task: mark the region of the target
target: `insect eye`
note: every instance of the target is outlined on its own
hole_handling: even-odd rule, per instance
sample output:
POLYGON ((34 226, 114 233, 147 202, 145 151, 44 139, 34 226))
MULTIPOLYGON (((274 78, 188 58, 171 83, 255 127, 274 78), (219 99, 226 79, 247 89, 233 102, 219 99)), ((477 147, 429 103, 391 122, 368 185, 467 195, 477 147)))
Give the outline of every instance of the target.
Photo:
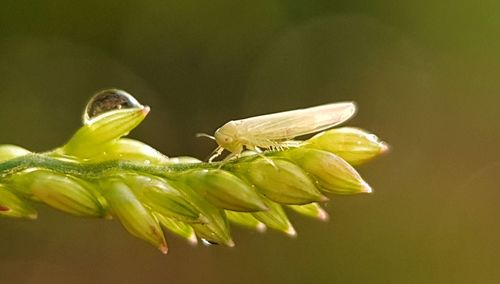
POLYGON ((224 137, 224 141, 227 143, 230 143, 234 140, 230 137, 226 137, 225 139, 224 137))
POLYGON ((141 104, 131 95, 124 91, 116 89, 111 89, 107 90, 104 90, 98 93, 91 98, 87 105, 84 113, 83 118, 84 123, 93 118, 99 115, 107 112, 113 110, 135 108, 141 107, 141 104))

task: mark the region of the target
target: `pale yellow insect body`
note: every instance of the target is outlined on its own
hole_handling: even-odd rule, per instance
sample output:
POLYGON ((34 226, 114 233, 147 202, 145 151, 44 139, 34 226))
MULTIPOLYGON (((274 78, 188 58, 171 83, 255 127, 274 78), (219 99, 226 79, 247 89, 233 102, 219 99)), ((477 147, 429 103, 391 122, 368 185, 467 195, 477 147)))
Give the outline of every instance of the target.
POLYGON ((222 153, 225 148, 232 154, 228 157, 239 156, 245 148, 254 151, 260 152, 260 148, 269 149, 283 149, 288 145, 287 141, 296 137, 325 130, 346 121, 354 115, 356 111, 356 105, 352 102, 342 102, 329 104, 313 107, 257 116, 244 119, 230 121, 217 129, 213 137, 219 146, 215 151, 214 155, 208 160, 211 161, 222 153))

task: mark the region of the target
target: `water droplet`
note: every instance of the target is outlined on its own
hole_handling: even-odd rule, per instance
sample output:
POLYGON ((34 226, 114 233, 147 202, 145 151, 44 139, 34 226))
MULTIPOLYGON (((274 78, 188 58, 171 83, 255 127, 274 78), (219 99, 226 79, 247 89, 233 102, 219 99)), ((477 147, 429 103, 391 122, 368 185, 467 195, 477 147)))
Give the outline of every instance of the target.
POLYGON ((204 245, 207 246, 215 245, 219 245, 218 243, 211 241, 210 241, 206 239, 202 238, 201 240, 204 245))
POLYGON ((99 92, 92 97, 88 103, 85 109, 83 116, 83 123, 87 124, 89 120, 102 114, 112 110, 122 109, 137 108, 141 108, 143 107, 133 96, 126 92, 122 90, 114 89, 107 89, 99 92))

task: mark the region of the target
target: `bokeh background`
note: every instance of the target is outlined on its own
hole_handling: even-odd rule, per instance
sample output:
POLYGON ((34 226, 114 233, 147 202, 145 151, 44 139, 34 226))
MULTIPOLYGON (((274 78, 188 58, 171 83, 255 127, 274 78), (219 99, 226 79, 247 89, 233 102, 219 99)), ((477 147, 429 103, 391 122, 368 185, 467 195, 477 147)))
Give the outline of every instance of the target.
POLYGON ((112 87, 124 88, 153 109, 148 118, 131 135, 172 156, 186 154, 205 159, 215 146, 212 141, 194 138, 196 132, 211 132, 228 120, 343 100, 355 100, 360 112, 348 125, 366 128, 392 144, 392 153, 358 169, 375 190, 372 195, 333 197, 327 208, 332 220, 326 223, 291 215, 299 235, 295 240, 271 231, 264 234, 234 228, 236 248, 192 246, 169 234, 170 252, 166 256, 125 232, 118 222, 75 218, 40 205, 38 221, 0 220, 0 283, 430 283, 500 283, 500 22, 498 1, 434 1, 426 0, 392 1, 302 0, 210 1, 5 1, 0 6, 0 143, 12 143, 40 152, 63 144, 79 126, 81 113, 88 98, 97 90, 112 87))

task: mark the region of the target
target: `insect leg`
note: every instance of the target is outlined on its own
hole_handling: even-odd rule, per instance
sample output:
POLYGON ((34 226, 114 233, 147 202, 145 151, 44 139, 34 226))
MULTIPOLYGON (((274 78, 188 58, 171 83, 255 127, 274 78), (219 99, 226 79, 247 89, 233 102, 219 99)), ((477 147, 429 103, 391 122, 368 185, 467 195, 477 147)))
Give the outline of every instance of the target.
POLYGON ((273 161, 264 155, 262 150, 256 146, 249 147, 247 146, 248 149, 255 151, 257 155, 273 166, 276 170, 277 168, 277 167, 273 161))
POLYGON ((273 147, 279 151, 283 151, 288 149, 291 148, 295 148, 300 146, 301 142, 302 141, 292 140, 287 140, 285 141, 277 142, 273 142, 273 147))
POLYGON ((218 147, 213 151, 211 156, 208 161, 210 163, 217 157, 221 155, 224 149, 224 148, 220 146, 218 147))
POLYGON ((280 143, 283 148, 284 146, 284 149, 294 148, 299 147, 302 143, 304 141, 294 140, 288 140, 280 143))
POLYGON ((259 147, 255 146, 249 147, 247 146, 248 149, 253 151, 257 153, 261 153, 263 152, 259 147))
POLYGON ((233 158, 236 159, 240 157, 241 153, 231 153, 226 157, 225 156, 224 161, 227 161, 233 159, 233 158))

